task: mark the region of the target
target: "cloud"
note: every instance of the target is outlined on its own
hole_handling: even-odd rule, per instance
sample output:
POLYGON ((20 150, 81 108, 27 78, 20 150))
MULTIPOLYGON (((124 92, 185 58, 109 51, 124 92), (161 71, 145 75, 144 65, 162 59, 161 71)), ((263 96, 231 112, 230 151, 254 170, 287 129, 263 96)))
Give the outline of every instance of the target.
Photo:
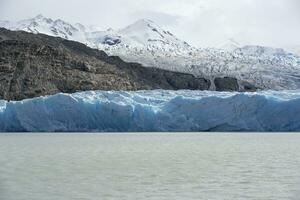
POLYGON ((258 44, 270 46, 283 46, 287 44, 295 43, 300 44, 300 38, 296 35, 300 35, 299 2, 294 0, 246 0, 242 1, 238 0, 229 0, 225 1, 217 0, 211 0, 207 1, 202 1, 201 7, 198 7, 197 12, 192 14, 189 18, 183 19, 179 24, 178 30, 181 37, 185 37, 186 33, 190 33, 186 39, 193 43, 203 46, 214 46, 219 43, 228 38, 234 38, 244 44, 258 44))
POLYGON ((135 20, 141 18, 149 19, 153 21, 154 21, 161 26, 177 26, 178 24, 178 22, 182 16, 177 15, 173 15, 161 12, 146 10, 138 10, 140 11, 136 11, 129 15, 129 17, 133 20, 135 20))

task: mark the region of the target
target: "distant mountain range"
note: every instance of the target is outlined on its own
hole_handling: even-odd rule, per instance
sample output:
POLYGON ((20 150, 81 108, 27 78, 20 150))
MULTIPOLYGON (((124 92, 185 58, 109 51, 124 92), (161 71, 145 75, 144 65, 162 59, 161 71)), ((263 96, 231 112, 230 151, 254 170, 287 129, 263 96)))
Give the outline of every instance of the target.
POLYGON ((12 30, 21 30, 33 33, 41 33, 83 43, 93 48, 104 50, 107 54, 112 55, 119 56, 126 61, 133 62, 138 62, 146 66, 164 69, 192 74, 198 77, 204 77, 212 81, 216 77, 234 77, 239 80, 246 81, 263 89, 273 89, 277 90, 288 89, 300 89, 300 57, 296 54, 298 51, 296 47, 293 49, 294 54, 283 49, 260 46, 243 46, 231 39, 215 48, 196 48, 179 39, 173 34, 165 30, 151 20, 143 19, 136 22, 124 28, 117 30, 110 29, 105 31, 100 31, 94 28, 79 24, 72 24, 59 19, 55 20, 39 15, 33 18, 16 22, 0 21, 0 26, 12 30))

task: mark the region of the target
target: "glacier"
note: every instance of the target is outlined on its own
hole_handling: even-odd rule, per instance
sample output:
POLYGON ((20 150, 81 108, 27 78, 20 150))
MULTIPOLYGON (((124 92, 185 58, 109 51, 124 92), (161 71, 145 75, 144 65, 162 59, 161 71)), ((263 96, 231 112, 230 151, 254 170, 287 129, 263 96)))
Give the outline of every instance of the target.
POLYGON ((7 132, 125 132, 154 132, 158 131, 167 132, 226 131, 257 131, 261 132, 292 131, 300 131, 300 91, 261 91, 253 93, 220 92, 206 91, 177 91, 155 90, 153 91, 138 91, 134 92, 116 91, 92 91, 69 94, 60 93, 55 95, 23 100, 24 101, 10 101, 0 100, 0 132, 7 132))

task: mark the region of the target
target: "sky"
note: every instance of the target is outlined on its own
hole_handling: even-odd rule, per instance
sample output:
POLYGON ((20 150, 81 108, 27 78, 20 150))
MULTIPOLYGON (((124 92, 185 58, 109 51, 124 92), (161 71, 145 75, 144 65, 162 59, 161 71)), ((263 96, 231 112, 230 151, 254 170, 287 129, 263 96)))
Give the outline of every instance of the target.
POLYGON ((243 45, 261 45, 277 47, 300 45, 300 0, 0 0, 0 20, 10 20, 14 21, 24 19, 31 18, 39 14, 55 19, 59 18, 72 23, 78 22, 87 25, 95 25, 105 29, 110 28, 118 29, 130 24, 139 19, 144 18, 154 21, 159 25, 192 45, 200 47, 214 47, 219 45, 228 39, 233 39, 243 45))

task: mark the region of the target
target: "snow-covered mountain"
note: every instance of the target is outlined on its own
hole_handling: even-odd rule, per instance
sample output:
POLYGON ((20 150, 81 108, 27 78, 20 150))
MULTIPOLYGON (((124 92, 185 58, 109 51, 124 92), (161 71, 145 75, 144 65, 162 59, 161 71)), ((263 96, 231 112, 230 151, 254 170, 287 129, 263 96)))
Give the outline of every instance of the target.
POLYGON ((189 46, 187 43, 182 41, 177 38, 171 33, 168 31, 163 30, 163 29, 154 23, 153 21, 145 19, 142 19, 137 21, 133 24, 126 27, 125 28, 118 31, 117 34, 124 38, 122 42, 133 47, 157 47, 164 48, 167 46, 181 48, 188 48, 189 46))
POLYGON ((148 52, 155 51, 160 51, 175 52, 184 50, 186 51, 192 48, 189 44, 176 38, 172 33, 163 29, 152 21, 145 19, 141 19, 130 25, 122 29, 116 30, 110 29, 106 31, 98 32, 87 33, 86 40, 94 46, 100 49, 108 51, 108 53, 119 55, 123 54, 124 51, 129 51, 130 52, 134 51, 138 52, 144 50, 148 52))
POLYGON ((65 39, 77 41, 88 44, 90 46, 96 47, 101 49, 109 47, 113 49, 121 47, 122 48, 154 49, 157 48, 169 51, 177 49, 187 49, 191 48, 189 44, 176 38, 173 34, 168 31, 163 30, 160 26, 156 25, 152 20, 142 19, 122 29, 117 30, 109 29, 105 31, 99 31, 99 29, 95 27, 83 25, 79 23, 73 24, 64 21, 60 19, 53 20, 40 14, 34 18, 23 20, 16 22, 0 21, 0 26, 12 30, 21 30, 37 34, 40 33, 64 38, 65 39))
POLYGON ((165 30, 150 20, 144 19, 138 21, 124 28, 116 30, 109 29, 105 31, 101 31, 79 24, 71 24, 59 19, 53 20, 39 15, 34 18, 17 22, 0 21, 0 26, 13 30, 22 30, 34 33, 42 33, 67 39, 81 42, 91 47, 100 49, 105 51, 110 55, 114 55, 119 56, 126 61, 141 63, 146 66, 151 66, 176 71, 189 73, 198 76, 203 76, 212 79, 213 81, 214 77, 225 76, 235 77, 242 81, 247 81, 255 85, 264 89, 273 89, 277 90, 286 89, 300 89, 300 57, 281 49, 259 46, 242 46, 232 39, 229 40, 215 48, 196 48, 179 39, 170 32, 165 30))
POLYGON ((31 19, 22 20, 17 22, 0 21, 0 26, 4 27, 11 30, 21 30, 33 33, 40 33, 49 35, 54 36, 61 37, 65 39, 75 40, 84 39, 84 32, 78 29, 78 25, 77 23, 77 28, 74 26, 60 19, 54 20, 45 17, 41 15, 39 15, 31 19))

